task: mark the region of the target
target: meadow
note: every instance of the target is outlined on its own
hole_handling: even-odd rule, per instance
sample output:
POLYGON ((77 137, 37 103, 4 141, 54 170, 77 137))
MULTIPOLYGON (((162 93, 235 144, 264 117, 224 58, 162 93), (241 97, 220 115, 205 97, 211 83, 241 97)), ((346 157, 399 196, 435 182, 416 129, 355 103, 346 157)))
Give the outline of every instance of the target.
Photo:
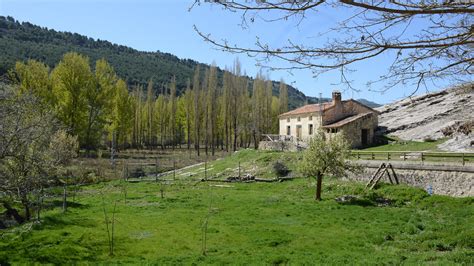
MULTIPOLYGON (((201 182, 203 164, 178 173, 174 181, 170 175, 161 177, 158 182, 139 180, 132 182, 117 180, 81 186, 74 200, 70 199, 68 211, 63 214, 60 208, 59 191, 52 190, 45 204, 49 208, 42 213, 41 223, 31 223, 1 231, 0 252, 0 264, 13 263, 41 263, 64 264, 83 262, 95 263, 172 264, 400 264, 422 264, 426 263, 447 264, 472 264, 474 256, 474 198, 454 198, 443 196, 430 196, 422 190, 401 185, 397 186, 382 184, 374 191, 367 191, 362 183, 346 182, 325 178, 323 185, 323 202, 314 201, 314 180, 302 178, 272 183, 241 183, 201 182), (110 234, 114 215, 114 247, 111 255, 104 213, 106 213, 110 234), (347 203, 338 203, 334 199, 342 195, 356 195, 357 199, 347 203)), ((271 177, 271 164, 276 160, 290 162, 289 169, 295 169, 287 156, 296 156, 288 153, 242 151, 207 164, 209 179, 222 179, 218 176, 233 174, 240 161, 242 174, 250 171, 267 173, 271 177)))

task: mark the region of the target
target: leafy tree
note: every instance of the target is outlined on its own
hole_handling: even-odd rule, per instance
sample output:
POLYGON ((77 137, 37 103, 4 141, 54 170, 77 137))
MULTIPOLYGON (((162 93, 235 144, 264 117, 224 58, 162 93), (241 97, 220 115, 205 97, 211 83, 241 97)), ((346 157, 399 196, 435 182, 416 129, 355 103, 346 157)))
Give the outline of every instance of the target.
POLYGON ((87 143, 88 116, 91 110, 87 107, 93 100, 95 95, 92 92, 95 86, 93 76, 89 64, 88 58, 73 52, 64 55, 63 59, 59 63, 52 72, 53 88, 54 95, 57 100, 55 107, 58 116, 71 133, 78 136, 80 143, 87 143), (85 93, 90 93, 89 96, 85 93))
POLYGON ((13 79, 17 81, 21 93, 30 92, 46 103, 53 105, 53 98, 51 82, 49 75, 49 67, 42 63, 34 60, 29 59, 26 63, 21 62, 17 62, 15 65, 14 72, 17 76, 13 79))
POLYGON ((111 66, 103 59, 96 61, 95 74, 95 80, 91 81, 92 85, 84 87, 84 92, 86 103, 86 109, 87 117, 85 133, 85 137, 81 144, 88 149, 95 149, 98 145, 106 125, 107 119, 111 112, 117 79, 115 72, 111 66))
POLYGON ((279 93, 279 114, 284 113, 288 111, 288 90, 287 86, 283 80, 280 80, 279 93))
POLYGON ((201 125, 203 113, 203 106, 201 102, 201 96, 202 92, 201 91, 200 72, 200 68, 201 67, 197 66, 194 75, 193 80, 194 102, 194 142, 195 150, 196 150, 199 157, 200 153, 200 141, 201 125))
POLYGON ((314 177, 317 179, 317 183, 315 197, 316 200, 321 200, 322 179, 324 175, 330 175, 336 177, 340 177, 345 175, 345 171, 352 171, 356 169, 348 160, 350 155, 350 147, 348 143, 341 134, 327 135, 324 132, 320 131, 310 139, 308 148, 304 152, 302 161, 300 167, 303 174, 307 177, 314 177))
POLYGON ((49 185, 60 172, 61 166, 67 164, 70 158, 74 156, 78 144, 76 140, 65 135, 64 131, 58 131, 58 125, 55 120, 53 113, 45 108, 40 108, 43 102, 30 93, 24 93, 18 96, 13 88, 0 83, 0 137, 0 177, 0 202, 7 211, 9 215, 13 216, 18 223, 22 223, 30 219, 31 215, 32 201, 33 196, 41 197, 42 188, 49 185), (20 202, 23 209, 23 213, 18 212, 15 202, 20 202))
POLYGON ((109 130, 110 134, 116 133, 117 143, 121 143, 124 147, 127 142, 133 126, 133 105, 132 98, 129 94, 128 89, 126 84, 123 80, 119 79, 115 86, 115 95, 113 101, 111 116, 111 124, 109 130))

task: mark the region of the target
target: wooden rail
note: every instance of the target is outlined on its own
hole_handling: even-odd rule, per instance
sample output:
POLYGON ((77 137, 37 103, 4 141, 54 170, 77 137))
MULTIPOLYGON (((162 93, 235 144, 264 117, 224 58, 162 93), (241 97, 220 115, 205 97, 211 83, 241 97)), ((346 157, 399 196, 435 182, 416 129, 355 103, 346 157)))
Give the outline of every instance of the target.
POLYGON ((474 163, 474 153, 462 153, 440 152, 433 152, 411 151, 362 151, 353 150, 351 153, 352 158, 359 160, 384 160, 388 161, 392 160, 403 161, 418 161, 422 162, 425 161, 454 162, 458 162, 464 165, 468 162, 469 163, 474 163))

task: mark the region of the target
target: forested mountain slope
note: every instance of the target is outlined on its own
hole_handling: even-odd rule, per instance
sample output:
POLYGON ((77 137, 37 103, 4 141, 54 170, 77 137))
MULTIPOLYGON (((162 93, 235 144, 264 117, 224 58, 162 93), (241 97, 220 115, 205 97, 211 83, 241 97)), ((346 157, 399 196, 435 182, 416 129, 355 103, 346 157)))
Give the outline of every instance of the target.
MULTIPOLYGON (((139 85, 146 86, 149 80, 153 79, 154 89, 159 92, 164 84, 168 84, 172 75, 176 76, 178 94, 185 89, 187 80, 192 78, 195 66, 199 64, 204 67, 208 66, 189 59, 181 59, 169 53, 158 52, 148 52, 138 51, 132 48, 102 40, 97 40, 75 33, 57 31, 34 25, 27 22, 20 23, 13 18, 0 16, 0 65, 0 75, 4 74, 14 66, 15 62, 30 59, 41 61, 51 67, 57 64, 65 53, 72 51, 88 56, 92 63, 99 59, 104 58, 112 65, 119 76, 127 81, 130 86, 139 85)), ((289 109, 303 105, 306 101, 306 95, 288 84, 289 109)), ((273 94, 278 95, 279 82, 274 81, 273 94)), ((219 69, 218 75, 221 76, 223 72, 219 69)), ((250 83, 254 80, 249 78, 250 83)))

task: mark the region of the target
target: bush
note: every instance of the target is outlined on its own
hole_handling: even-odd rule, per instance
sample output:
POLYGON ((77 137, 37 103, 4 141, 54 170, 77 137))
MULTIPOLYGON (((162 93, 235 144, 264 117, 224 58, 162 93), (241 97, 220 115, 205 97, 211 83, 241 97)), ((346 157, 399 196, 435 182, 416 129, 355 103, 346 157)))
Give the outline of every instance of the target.
POLYGON ((425 142, 435 142, 436 140, 431 137, 426 137, 422 140, 425 142))
POLYGON ((282 177, 286 176, 288 175, 290 171, 286 165, 279 161, 278 161, 273 164, 273 168, 277 176, 282 177))

